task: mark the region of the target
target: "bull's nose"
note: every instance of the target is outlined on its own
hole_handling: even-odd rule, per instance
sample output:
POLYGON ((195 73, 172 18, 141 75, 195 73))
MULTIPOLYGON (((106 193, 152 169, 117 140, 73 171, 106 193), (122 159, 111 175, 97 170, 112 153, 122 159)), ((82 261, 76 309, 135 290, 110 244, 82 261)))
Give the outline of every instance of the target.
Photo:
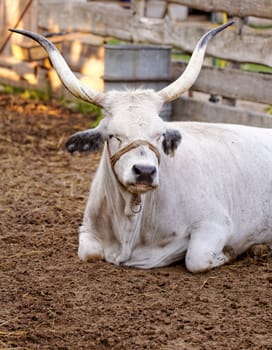
POLYGON ((136 177, 136 182, 143 183, 152 184, 156 174, 156 168, 155 166, 139 165, 134 165, 132 169, 136 177))

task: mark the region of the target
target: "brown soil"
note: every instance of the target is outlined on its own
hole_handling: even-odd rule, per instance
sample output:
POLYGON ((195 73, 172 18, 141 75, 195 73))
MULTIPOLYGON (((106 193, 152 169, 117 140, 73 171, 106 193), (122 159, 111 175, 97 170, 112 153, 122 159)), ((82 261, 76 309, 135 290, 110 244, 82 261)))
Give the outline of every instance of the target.
POLYGON ((81 221, 90 183, 97 165, 99 155, 72 157, 64 151, 63 144, 66 138, 75 131, 86 128, 90 119, 63 108, 54 103, 47 104, 25 100, 14 95, 0 94, 0 137, 1 187, 0 208, 1 215, 0 230, 0 246, 1 250, 0 271, 1 290, 0 305, 0 349, 85 349, 92 350, 113 349, 117 350, 148 349, 160 350, 203 349, 272 349, 272 259, 270 255, 252 257, 248 254, 233 263, 204 274, 193 275, 186 271, 183 261, 171 267, 149 270, 141 270, 114 266, 104 262, 81 263, 77 256, 77 228, 81 221))

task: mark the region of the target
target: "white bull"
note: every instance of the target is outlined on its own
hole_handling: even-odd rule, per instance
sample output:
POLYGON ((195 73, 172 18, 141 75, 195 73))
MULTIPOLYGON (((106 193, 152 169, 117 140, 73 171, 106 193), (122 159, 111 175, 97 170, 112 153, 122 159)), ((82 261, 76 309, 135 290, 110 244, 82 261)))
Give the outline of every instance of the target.
POLYGON ((30 37, 39 42, 47 51, 63 83, 74 95, 104 108, 105 117, 98 127, 74 134, 67 142, 68 151, 91 152, 96 151, 104 144, 102 157, 92 185, 80 232, 78 253, 81 260, 96 259, 104 259, 110 263, 147 268, 164 266, 185 257, 186 265, 191 272, 200 272, 226 263, 249 248, 253 244, 264 243, 272 245, 272 130, 234 125, 198 123, 190 122, 165 122, 158 116, 163 104, 174 99, 190 88, 199 74, 208 40, 232 23, 228 23, 205 34, 198 43, 186 70, 180 78, 159 92, 148 90, 126 91, 113 91, 105 94, 94 91, 77 80, 56 48, 46 39, 39 35, 25 31, 13 30, 30 37))

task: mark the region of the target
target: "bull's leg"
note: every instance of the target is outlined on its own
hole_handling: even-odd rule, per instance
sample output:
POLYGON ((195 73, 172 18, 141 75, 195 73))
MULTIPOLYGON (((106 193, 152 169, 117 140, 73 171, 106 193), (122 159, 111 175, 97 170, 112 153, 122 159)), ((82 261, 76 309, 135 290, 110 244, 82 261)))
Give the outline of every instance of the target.
POLYGON ((255 257, 259 257, 266 256, 270 254, 272 250, 272 245, 266 244, 254 244, 248 249, 248 253, 252 256, 255 257))
POLYGON ((140 246, 135 249, 132 253, 131 259, 125 262, 124 265, 128 266, 132 266, 145 269, 166 266, 176 261, 180 260, 184 258, 187 244, 181 244, 180 239, 175 239, 168 244, 162 247, 154 245, 152 246, 140 246))
POLYGON ((234 253, 230 247, 226 248, 230 235, 230 227, 227 225, 223 225, 215 223, 200 223, 197 227, 192 230, 187 252, 185 260, 187 269, 194 273, 206 271, 229 262, 235 258, 234 253))
POLYGON ((103 260, 104 258, 104 254, 103 249, 101 245, 93 235, 92 235, 84 225, 80 227, 79 240, 78 255, 80 259, 85 261, 96 260, 103 260))

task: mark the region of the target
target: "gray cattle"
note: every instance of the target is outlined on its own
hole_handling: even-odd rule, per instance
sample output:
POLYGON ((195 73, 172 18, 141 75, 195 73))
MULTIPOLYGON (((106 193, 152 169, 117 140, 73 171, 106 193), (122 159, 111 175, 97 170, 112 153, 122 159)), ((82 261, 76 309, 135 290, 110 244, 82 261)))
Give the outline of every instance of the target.
POLYGON ((228 262, 257 242, 272 245, 272 130, 234 125, 200 123, 192 122, 165 122, 158 115, 164 103, 171 101, 189 89, 196 79, 202 66, 205 50, 209 39, 233 23, 228 23, 206 33, 197 44, 186 70, 176 81, 160 91, 149 90, 98 92, 83 84, 77 79, 53 44, 45 38, 37 34, 20 30, 12 30, 38 41, 47 51, 54 67, 63 83, 70 92, 79 98, 102 107, 104 111, 104 118, 96 128, 76 133, 67 141, 68 152, 96 152, 104 145, 103 153, 94 179, 91 186, 89 198, 80 230, 78 254, 81 260, 96 259, 103 259, 114 264, 147 268, 164 266, 185 257, 186 266, 192 272, 204 271, 228 262))

